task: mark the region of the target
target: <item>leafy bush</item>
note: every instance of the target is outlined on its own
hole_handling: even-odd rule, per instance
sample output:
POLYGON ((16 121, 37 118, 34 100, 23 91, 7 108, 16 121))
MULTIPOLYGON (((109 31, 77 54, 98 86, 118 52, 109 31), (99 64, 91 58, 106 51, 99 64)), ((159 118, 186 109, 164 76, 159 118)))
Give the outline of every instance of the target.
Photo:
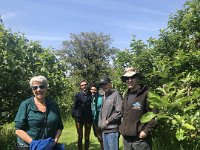
MULTIPOLYGON (((116 75, 121 75, 124 67, 128 66, 132 66, 138 69, 145 77, 142 82, 150 87, 150 93, 149 95, 152 107, 159 109, 159 114, 148 113, 144 115, 141 121, 145 122, 155 117, 157 118, 159 124, 154 139, 159 143, 156 143, 158 149, 182 149, 186 150, 191 149, 199 149, 200 131, 199 132, 200 124, 199 120, 200 110, 199 112, 200 104, 200 74, 199 70, 200 58, 200 32, 199 28, 200 16, 200 4, 199 0, 193 0, 185 3, 184 9, 178 11, 175 15, 170 16, 168 26, 164 29, 160 30, 159 39, 151 38, 148 40, 148 44, 144 44, 141 40, 136 40, 135 35, 131 43, 131 49, 119 52, 117 54, 114 65, 116 68, 116 75), (163 142, 163 141, 166 137, 168 139, 163 142)), ((123 93, 122 83, 118 83, 117 87, 121 88, 123 93)))
POLYGON ((14 125, 12 124, 7 124, 3 126, 0 126, 0 147, 6 150, 13 150, 16 144, 16 137, 14 131, 14 125))
POLYGON ((49 82, 48 98, 57 101, 60 105, 63 111, 67 112, 70 108, 71 98, 72 92, 73 87, 70 80, 66 76, 66 72, 67 70, 66 65, 59 61, 52 49, 45 49, 40 46, 38 42, 28 41, 22 34, 18 33, 14 33, 10 30, 6 30, 3 24, 0 24, 0 78, 0 106, 1 104, 0 113, 1 118, 0 123, 1 124, 8 122, 12 122, 21 101, 24 100, 32 95, 31 90, 29 86, 29 82, 30 78, 36 75, 42 75, 46 76, 49 82))

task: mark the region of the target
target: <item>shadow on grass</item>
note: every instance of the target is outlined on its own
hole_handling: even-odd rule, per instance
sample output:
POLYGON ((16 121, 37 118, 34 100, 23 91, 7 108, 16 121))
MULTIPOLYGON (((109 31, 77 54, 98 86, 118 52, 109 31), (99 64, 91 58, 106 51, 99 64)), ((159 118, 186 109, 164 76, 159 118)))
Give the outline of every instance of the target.
MULTIPOLYGON (((65 143, 65 150, 77 150, 78 149, 77 142, 73 142, 71 143, 66 145, 65 143)), ((92 150, 100 150, 100 144, 97 144, 93 142, 91 142, 90 145, 89 149, 92 150)), ((84 143, 83 145, 83 150, 84 148, 84 143)))

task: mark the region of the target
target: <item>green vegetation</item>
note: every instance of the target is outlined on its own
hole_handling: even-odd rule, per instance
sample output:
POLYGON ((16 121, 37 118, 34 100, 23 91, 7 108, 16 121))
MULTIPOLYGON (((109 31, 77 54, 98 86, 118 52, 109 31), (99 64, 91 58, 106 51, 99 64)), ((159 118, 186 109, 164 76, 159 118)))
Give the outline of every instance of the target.
POLYGON ((11 124, 5 124, 4 126, 0 126, 0 147, 5 149, 8 150, 13 150, 14 147, 16 143, 16 137, 14 131, 14 125, 13 123, 11 124))
POLYGON ((110 48, 110 43, 111 45, 112 40, 109 35, 106 35, 102 33, 98 33, 92 32, 90 33, 86 32, 82 32, 79 34, 71 34, 70 37, 72 39, 63 42, 63 49, 57 51, 57 54, 62 62, 68 66, 69 72, 68 70, 69 75, 74 76, 74 79, 80 80, 81 79, 85 79, 89 81, 90 82, 97 82, 104 74, 108 74, 110 69, 112 60, 115 55, 115 52, 119 51, 115 48, 110 48))
MULTIPOLYGON (((59 142, 64 143, 67 149, 74 150, 78 149, 77 148, 77 136, 75 124, 73 120, 71 119, 69 120, 65 123, 65 128, 60 138, 59 142)), ((95 137, 93 133, 93 129, 91 129, 90 140, 91 140, 90 147, 91 150, 100 150, 100 145, 96 137, 95 137)), ((120 149, 122 149, 122 138, 120 138, 120 149)), ((84 144, 84 139, 83 142, 84 144)))
MULTIPOLYGON (((65 147, 70 150, 77 150, 77 134, 75 124, 73 119, 70 119, 66 121, 64 125, 64 129, 61 136, 59 140, 59 142, 65 144, 65 147)), ((0 134, 0 138, 1 146, 2 146, 6 149, 4 150, 13 150, 14 146, 16 143, 16 137, 14 133, 14 125, 13 123, 11 124, 5 124, 1 130, 0 134)), ((94 136, 93 129, 91 129, 90 140, 91 140, 90 149, 93 150, 100 150, 100 145, 96 137, 94 136)), ((122 138, 120 138, 120 149, 122 149, 122 138)))
MULTIPOLYGON (((144 75, 142 82, 150 87, 149 99, 152 107, 159 109, 159 113, 155 114, 149 113, 144 116, 141 121, 145 122, 155 116, 158 121, 157 129, 153 132, 154 142, 154 150, 196 150, 200 149, 200 109, 200 74, 199 70, 200 58, 200 0, 192 0, 186 2, 182 10, 177 11, 174 15, 170 16, 167 27, 161 30, 158 39, 150 37, 146 44, 134 36, 128 49, 118 51, 117 48, 110 48, 111 39, 108 35, 92 33, 71 34, 71 40, 64 42, 64 49, 55 51, 51 49, 44 49, 36 42, 29 41, 21 33, 14 33, 10 30, 5 29, 4 25, 0 23, 0 115, 0 135, 0 146, 11 145, 14 138, 13 129, 5 125, 12 122, 21 101, 31 95, 31 91, 29 88, 28 81, 32 76, 40 74, 46 76, 49 81, 50 88, 49 91, 49 98, 54 99, 60 105, 63 116, 65 120, 69 119, 73 97, 74 93, 78 90, 77 84, 83 77, 91 81, 98 81, 102 74, 109 73, 113 81, 113 85, 123 94, 125 86, 120 80, 124 67, 131 66, 138 68, 140 72, 144 75), (115 52, 113 56, 111 52, 115 52), (95 70, 97 66, 98 70, 95 70)), ((72 121, 67 121, 65 129, 61 138, 61 141, 71 148, 76 145, 76 131, 72 121)), ((96 138, 91 137, 93 147, 98 148, 98 143, 96 138)))
MULTIPOLYGON (((199 0, 194 0, 186 2, 184 9, 179 11, 175 15, 170 17, 167 28, 160 31, 160 35, 158 39, 150 38, 148 41, 148 45, 139 40, 134 37, 131 43, 131 49, 119 52, 115 61, 116 72, 117 76, 120 76, 119 72, 122 72, 123 68, 122 66, 134 66, 139 69, 141 73, 145 76, 143 83, 149 85, 151 89, 150 90, 149 99, 151 103, 151 107, 159 109, 159 114, 148 113, 143 117, 142 121, 145 122, 156 116, 159 124, 155 135, 156 135, 155 139, 162 139, 170 136, 170 142, 166 141, 163 144, 162 140, 157 141, 160 145, 160 149, 172 149, 175 144, 177 149, 183 149, 188 150, 199 149, 200 139, 199 132, 200 124, 199 120, 200 114, 199 107, 200 109, 200 74, 199 70, 200 58, 200 32, 199 28, 200 16, 200 4, 199 0), (170 143, 174 143, 172 147, 170 143)), ((118 89, 120 89, 121 85, 117 84, 118 89)))
POLYGON ((61 108, 65 107, 65 112, 69 111, 68 105, 71 103, 66 100, 71 100, 71 96, 69 91, 73 91, 71 84, 65 75, 66 68, 56 57, 54 51, 47 49, 42 48, 37 42, 29 42, 23 35, 14 33, 14 35, 11 30, 6 30, 3 24, 0 24, 0 73, 0 87, 1 91, 0 96, 0 106, 1 104, 0 113, 1 118, 0 120, 0 124, 12 122, 21 101, 25 99, 31 95, 31 91, 28 83, 31 77, 35 75, 42 75, 46 76, 49 82, 50 87, 49 92, 49 98, 53 99, 60 103, 62 100, 61 108))

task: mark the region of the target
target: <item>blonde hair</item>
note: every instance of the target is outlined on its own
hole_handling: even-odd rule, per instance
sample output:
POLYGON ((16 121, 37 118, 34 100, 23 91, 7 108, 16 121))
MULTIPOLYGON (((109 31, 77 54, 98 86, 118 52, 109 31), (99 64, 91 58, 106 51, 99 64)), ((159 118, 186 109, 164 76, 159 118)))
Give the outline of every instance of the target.
POLYGON ((46 77, 39 75, 40 76, 35 76, 31 78, 31 79, 29 83, 31 87, 32 86, 34 82, 40 82, 44 84, 46 86, 48 86, 48 82, 46 78, 46 77))

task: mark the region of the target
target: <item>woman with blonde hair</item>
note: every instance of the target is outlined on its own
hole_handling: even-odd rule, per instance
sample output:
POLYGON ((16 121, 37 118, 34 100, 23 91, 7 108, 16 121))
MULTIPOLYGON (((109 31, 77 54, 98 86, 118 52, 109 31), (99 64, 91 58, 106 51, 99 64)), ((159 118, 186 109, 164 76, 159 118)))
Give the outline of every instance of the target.
POLYGON ((38 149, 42 147, 49 148, 49 147, 54 148, 57 143, 62 132, 63 126, 63 125, 60 112, 58 105, 54 102, 46 98, 46 96, 48 88, 48 83, 47 79, 43 76, 36 76, 30 79, 30 87, 32 90, 33 96, 29 98, 22 102, 19 108, 14 121, 15 123, 15 132, 17 136, 17 145, 18 149, 38 149))

